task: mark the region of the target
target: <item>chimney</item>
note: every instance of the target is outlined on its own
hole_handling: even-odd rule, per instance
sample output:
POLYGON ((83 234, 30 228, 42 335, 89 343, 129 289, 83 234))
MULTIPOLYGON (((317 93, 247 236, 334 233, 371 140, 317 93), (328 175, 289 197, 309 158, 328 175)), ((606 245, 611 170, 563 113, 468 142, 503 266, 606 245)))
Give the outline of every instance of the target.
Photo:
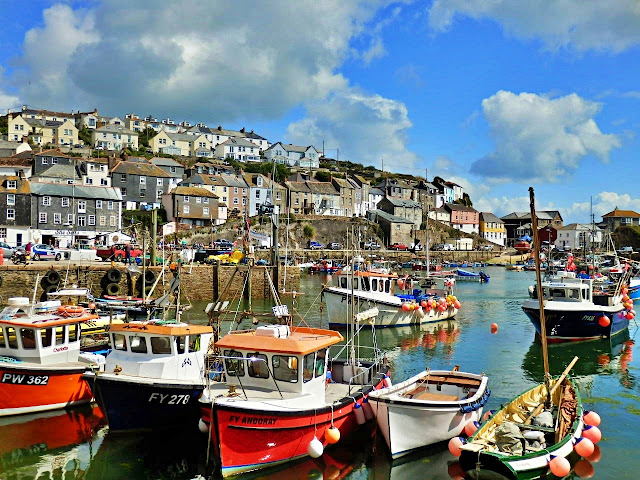
POLYGON ((242 127, 240 131, 241 133, 245 133, 245 127, 242 127))
POLYGON ((217 130, 221 131, 222 129, 222 127, 220 126, 218 126, 217 130))
POLYGON ((20 180, 26 180, 25 174, 23 169, 19 169, 17 172, 17 175, 20 180))

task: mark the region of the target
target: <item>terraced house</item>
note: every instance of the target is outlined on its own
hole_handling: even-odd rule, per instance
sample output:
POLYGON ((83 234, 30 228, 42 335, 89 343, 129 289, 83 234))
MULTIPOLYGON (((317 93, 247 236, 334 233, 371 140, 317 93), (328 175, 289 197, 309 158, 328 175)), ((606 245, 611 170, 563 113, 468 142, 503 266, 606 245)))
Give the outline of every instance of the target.
POLYGON ((22 246, 32 240, 30 236, 31 220, 31 197, 30 184, 23 175, 4 175, 0 177, 0 240, 5 242, 12 246, 22 246))
POLYGON ((62 118, 58 120, 49 120, 45 118, 24 118, 22 114, 13 115, 9 113, 8 124, 8 139, 14 141, 21 140, 23 136, 27 136, 34 143, 41 146, 54 145, 74 145, 78 144, 78 131, 72 119, 66 118, 62 118))
POLYGON ((220 205, 219 199, 217 195, 206 189, 198 187, 194 187, 178 186, 169 193, 162 196, 162 203, 167 213, 167 218, 178 224, 194 226, 216 225, 222 223, 226 220, 226 205, 220 205))
POLYGON ((133 150, 138 150, 138 133, 129 129, 128 129, 121 125, 106 125, 94 130, 91 135, 92 146, 95 148, 99 148, 107 150, 121 150, 125 148, 129 148, 133 150))
MULTIPOLYGON (((118 161, 110 170, 112 181, 112 186, 120 190, 125 210, 133 210, 145 206, 159 207, 163 195, 168 192, 171 176, 160 168, 147 161, 141 159, 138 161, 118 161)), ((138 157, 129 157, 133 159, 138 157)))
POLYGON ((209 158, 213 157, 213 153, 211 149, 211 143, 203 134, 198 136, 180 133, 169 133, 165 131, 161 131, 149 141, 150 147, 154 153, 163 153, 172 155, 176 155, 198 157, 209 158))
POLYGON ((492 213, 488 212, 481 212, 479 215, 479 235, 486 240, 500 246, 505 246, 506 238, 506 230, 504 225, 504 221, 499 218, 492 213))

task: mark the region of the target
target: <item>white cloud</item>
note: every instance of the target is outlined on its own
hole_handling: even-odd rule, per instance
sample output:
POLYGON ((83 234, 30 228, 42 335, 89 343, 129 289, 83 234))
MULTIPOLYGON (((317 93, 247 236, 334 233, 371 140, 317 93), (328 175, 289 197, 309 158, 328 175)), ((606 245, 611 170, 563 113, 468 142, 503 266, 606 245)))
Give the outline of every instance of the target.
POLYGON ((113 0, 89 10, 75 11, 66 5, 56 5, 44 11, 44 25, 27 32, 14 79, 23 100, 35 106, 60 109, 100 107, 103 112, 121 114, 125 111, 162 116, 169 114, 179 119, 232 121, 247 117, 257 120, 282 116, 301 103, 318 100, 347 85, 347 80, 335 71, 353 52, 352 41, 362 35, 373 40, 364 49, 366 58, 371 59, 384 53, 384 47, 378 35, 370 36, 374 14, 391 0, 360 0, 346 3, 341 0, 303 1, 274 0, 269 2, 184 0, 178 5, 174 2, 113 0))
POLYGON ((592 201, 593 205, 589 202, 574 203, 563 211, 563 215, 582 218, 581 222, 590 222, 590 215, 592 211, 594 215, 596 223, 600 222, 602 215, 613 211, 616 207, 623 210, 632 210, 640 213, 640 198, 635 198, 628 194, 622 194, 614 192, 603 191, 593 196, 592 201))
POLYGON ((295 144, 312 144, 321 149, 324 140, 326 155, 334 157, 338 147, 340 159, 380 167, 383 158, 385 170, 406 171, 414 167, 421 160, 417 155, 407 149, 407 130, 412 126, 406 107, 403 103, 372 94, 364 93, 353 87, 334 92, 326 101, 310 103, 307 108, 307 116, 301 120, 290 124, 288 128, 288 141, 295 144))
POLYGON ((554 1, 542 0, 435 0, 429 10, 429 24, 435 31, 444 31, 451 27, 457 15, 470 17, 474 19, 491 19, 502 25, 508 33, 521 38, 541 38, 550 50, 571 46, 579 50, 597 49, 618 52, 640 43, 640 7, 637 0, 597 1, 571 0, 554 1))
POLYGON ((600 109, 600 104, 582 98, 575 94, 554 98, 528 93, 516 94, 504 91, 500 91, 491 97, 483 100, 482 105, 484 115, 489 125, 491 135, 495 143, 495 151, 473 163, 469 171, 495 181, 555 182, 576 170, 581 160, 588 155, 594 155, 604 162, 608 161, 609 152, 622 144, 615 134, 603 134, 593 119, 600 109))
POLYGON ((6 113, 8 109, 14 109, 20 106, 20 101, 18 97, 9 93, 6 93, 2 88, 4 83, 3 78, 3 73, 4 69, 0 65, 0 114, 6 113))

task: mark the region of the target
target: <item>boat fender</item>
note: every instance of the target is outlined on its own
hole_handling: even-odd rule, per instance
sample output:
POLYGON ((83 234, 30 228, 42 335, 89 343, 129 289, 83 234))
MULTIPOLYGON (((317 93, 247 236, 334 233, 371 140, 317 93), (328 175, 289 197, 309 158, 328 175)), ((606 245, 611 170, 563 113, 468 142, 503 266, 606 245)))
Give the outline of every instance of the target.
POLYGON ((337 443, 340 439, 340 430, 334 426, 329 427, 325 432, 325 438, 328 444, 333 444, 337 443))
POLYGON ((109 295, 118 295, 120 292, 120 285, 117 283, 109 283, 105 288, 105 292, 109 295))
POLYGON ((356 403, 353 410, 355 415, 357 424, 362 425, 367 422, 366 421, 364 412, 360 404, 356 403))
POLYGON ((385 374, 383 378, 383 383, 385 388, 388 388, 392 386, 392 382, 389 376, 385 374))
POLYGON ((469 437, 470 437, 476 432, 480 425, 477 421, 470 421, 465 424, 464 429, 464 433, 469 437))
POLYGON ((600 429, 598 427, 589 425, 584 428, 582 432, 582 436, 590 440, 595 444, 601 440, 602 436, 600 429))
POLYGON ((198 424, 198 428, 201 433, 206 433, 209 431, 209 427, 207 423, 201 418, 200 417, 198 424))
POLYGON ((307 452, 311 458, 316 458, 320 457, 323 453, 324 448, 321 442, 315 437, 310 441, 310 442, 307 449, 307 452))
POLYGON ((583 416, 583 420, 586 425, 597 426, 599 426, 601 422, 600 416, 594 411, 585 411, 583 416))
POLYGON ((61 277, 60 273, 54 270, 50 270, 45 276, 45 277, 47 281, 50 285, 56 285, 60 283, 61 279, 61 277))
POLYGON ((560 478, 564 478, 567 474, 568 475, 571 469, 571 465, 567 459, 563 457, 559 457, 551 456, 551 460, 548 465, 552 474, 560 478))
POLYGON ((595 446, 591 440, 587 438, 581 437, 575 440, 574 449, 579 456, 586 458, 593 454, 595 450, 595 446))
POLYGON ((367 397, 365 397, 362 402, 362 410, 364 411, 365 419, 368 421, 372 420, 374 417, 373 411, 367 397))
POLYGON ((461 448, 466 442, 466 440, 462 437, 454 437, 449 441, 448 446, 448 448, 451 454, 457 457, 461 456, 461 448))
POLYGON ((465 414, 473 411, 473 409, 471 405, 462 405, 460 408, 461 413, 465 414))
POLYGON ((106 272, 105 276, 109 283, 119 283, 122 277, 122 273, 119 269, 115 268, 112 268, 106 272))

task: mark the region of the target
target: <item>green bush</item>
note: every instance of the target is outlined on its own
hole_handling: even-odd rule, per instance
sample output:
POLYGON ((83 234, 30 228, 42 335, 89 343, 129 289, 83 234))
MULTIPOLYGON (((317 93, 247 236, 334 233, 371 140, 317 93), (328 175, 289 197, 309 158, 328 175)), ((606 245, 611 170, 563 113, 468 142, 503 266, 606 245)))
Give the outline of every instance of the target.
POLYGON ((314 237, 316 231, 314 226, 310 224, 305 224, 303 228, 303 234, 306 238, 310 239, 314 237))

